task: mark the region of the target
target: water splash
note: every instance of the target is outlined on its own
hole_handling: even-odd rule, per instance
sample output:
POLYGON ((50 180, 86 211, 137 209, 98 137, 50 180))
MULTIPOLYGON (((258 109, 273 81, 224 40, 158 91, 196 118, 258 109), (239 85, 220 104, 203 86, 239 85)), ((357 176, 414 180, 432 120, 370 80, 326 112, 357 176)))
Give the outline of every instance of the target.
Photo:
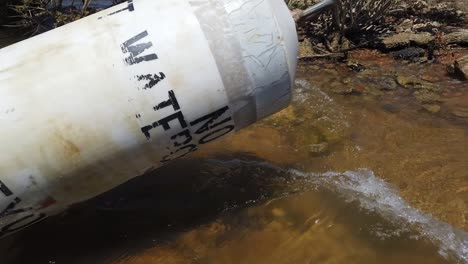
POLYGON ((417 232, 419 236, 427 238, 439 247, 439 254, 447 259, 455 260, 460 263, 468 263, 468 233, 458 229, 444 222, 438 221, 431 216, 420 211, 410 206, 399 194, 395 187, 376 176, 371 170, 365 169, 361 169, 357 171, 314 173, 305 172, 294 169, 287 169, 276 166, 266 162, 239 160, 222 161, 218 160, 212 162, 226 164, 255 166, 274 170, 284 174, 289 174, 294 177, 299 177, 317 187, 323 187, 341 196, 348 202, 357 202, 361 208, 378 214, 387 220, 401 227, 401 230, 411 230, 417 232))
POLYGON ((420 234, 426 237, 439 246, 439 253, 446 258, 450 258, 452 255, 461 262, 468 262, 468 233, 457 229, 446 223, 439 221, 428 215, 411 207, 399 194, 395 188, 381 179, 375 176, 373 171, 363 169, 358 171, 348 171, 343 173, 329 172, 321 175, 304 173, 296 170, 290 170, 291 173, 307 177, 314 177, 319 178, 322 183, 329 184, 334 188, 349 201, 358 201, 361 207, 376 213, 393 222, 397 223, 405 228, 410 228, 419 229, 420 234))
POLYGON ((315 86, 313 86, 307 81, 303 79, 297 79, 295 80, 296 90, 296 95, 295 100, 297 100, 302 103, 306 101, 310 95, 304 94, 305 92, 310 90, 314 93, 316 98, 314 99, 317 99, 321 101, 321 103, 329 103, 333 102, 333 99, 326 93, 319 88, 315 86))

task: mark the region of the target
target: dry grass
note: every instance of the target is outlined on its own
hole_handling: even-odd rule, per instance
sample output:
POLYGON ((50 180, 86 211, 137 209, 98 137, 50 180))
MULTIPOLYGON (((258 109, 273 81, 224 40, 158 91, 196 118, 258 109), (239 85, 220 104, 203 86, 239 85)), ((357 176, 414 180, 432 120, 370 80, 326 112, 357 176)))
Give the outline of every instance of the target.
POLYGON ((285 0, 288 6, 291 10, 296 9, 306 9, 306 8, 311 6, 320 1, 318 0, 285 0))
POLYGON ((78 12, 74 12, 70 9, 63 12, 58 8, 55 1, 49 0, 19 0, 11 3, 8 7, 13 15, 9 16, 7 20, 8 22, 3 25, 4 27, 15 28, 22 31, 27 35, 35 35, 46 31, 76 19, 79 17, 78 12))
MULTIPOLYGON (((367 46, 375 37, 389 30, 389 24, 385 23, 385 19, 390 11, 399 6, 400 0, 338 0, 337 6, 323 13, 317 17, 308 18, 299 25, 301 36, 308 38, 315 43, 314 47, 321 43, 325 45, 326 51, 333 52, 347 50, 351 48, 367 46)), ((302 8, 306 8, 314 4, 313 0, 291 0, 287 3, 293 6, 299 6, 302 8)))
MULTIPOLYGON (((86 10, 91 0, 76 0, 71 3, 79 4, 83 7, 82 9, 75 6, 62 6, 62 0, 0 0, 0 26, 12 28, 15 28, 27 35, 36 35, 51 29, 55 28, 73 21, 96 11, 97 10, 86 10)), ((116 4, 121 2, 124 0, 109 0, 109 4, 116 4)))
POLYGON ((362 31, 370 30, 374 27, 379 26, 382 22, 386 13, 399 4, 400 0, 339 0, 338 4, 333 13, 333 24, 334 28, 345 34, 346 33, 352 33, 362 31))

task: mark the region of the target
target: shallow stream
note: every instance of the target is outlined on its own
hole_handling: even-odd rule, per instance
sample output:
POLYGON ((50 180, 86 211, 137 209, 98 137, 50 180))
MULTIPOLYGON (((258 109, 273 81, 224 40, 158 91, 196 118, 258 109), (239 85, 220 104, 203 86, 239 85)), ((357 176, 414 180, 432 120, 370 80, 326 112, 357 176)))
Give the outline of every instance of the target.
MULTIPOLYGON (((352 54, 349 63, 309 62, 300 64, 292 106, 274 116, 209 147, 188 159, 177 161, 149 175, 143 176, 93 200, 75 207, 63 214, 49 219, 0 242, 1 263, 97 263, 102 264, 181 263, 468 263, 468 115, 468 84, 447 76, 443 62, 430 64, 395 62, 387 56, 364 51, 352 54)), ((465 51, 454 53, 457 57, 465 51)))
MULTIPOLYGON (((108 193, 0 241, 0 263, 89 264, 208 263, 468 263, 468 133, 468 84, 447 75, 445 67, 448 61, 467 52, 458 50, 434 63, 416 63, 396 62, 388 56, 366 51, 352 53, 348 63, 303 62, 299 68, 292 106, 260 123, 229 137, 186 159, 175 162, 151 174, 137 178, 108 193)), ((0 38, 0 46, 12 43, 10 38, 0 38)))

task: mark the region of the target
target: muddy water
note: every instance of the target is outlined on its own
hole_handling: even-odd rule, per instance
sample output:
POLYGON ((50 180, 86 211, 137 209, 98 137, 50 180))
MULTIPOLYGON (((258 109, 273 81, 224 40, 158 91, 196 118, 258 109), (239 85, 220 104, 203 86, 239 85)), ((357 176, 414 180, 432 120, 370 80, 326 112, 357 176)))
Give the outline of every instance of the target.
POLYGON ((292 106, 278 114, 216 144, 188 159, 178 161, 149 175, 140 177, 110 192, 0 242, 1 263, 92 263, 127 264, 152 263, 311 263, 468 263, 468 116, 468 83, 455 80, 446 74, 444 63, 426 64, 395 62, 385 55, 359 52, 352 54, 348 65, 323 62, 304 63, 300 66, 292 106))

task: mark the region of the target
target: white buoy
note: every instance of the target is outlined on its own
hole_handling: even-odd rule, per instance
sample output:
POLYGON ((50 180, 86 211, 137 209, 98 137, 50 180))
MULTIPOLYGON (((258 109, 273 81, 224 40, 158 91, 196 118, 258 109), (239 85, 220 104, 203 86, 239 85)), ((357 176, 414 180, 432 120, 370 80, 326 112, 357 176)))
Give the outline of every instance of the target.
POLYGON ((0 50, 0 237, 21 229, 65 209, 72 204, 89 199, 147 171, 195 151, 208 143, 249 125, 282 109, 289 104, 297 61, 298 47, 295 25, 283 0, 131 0, 65 26, 0 50))

